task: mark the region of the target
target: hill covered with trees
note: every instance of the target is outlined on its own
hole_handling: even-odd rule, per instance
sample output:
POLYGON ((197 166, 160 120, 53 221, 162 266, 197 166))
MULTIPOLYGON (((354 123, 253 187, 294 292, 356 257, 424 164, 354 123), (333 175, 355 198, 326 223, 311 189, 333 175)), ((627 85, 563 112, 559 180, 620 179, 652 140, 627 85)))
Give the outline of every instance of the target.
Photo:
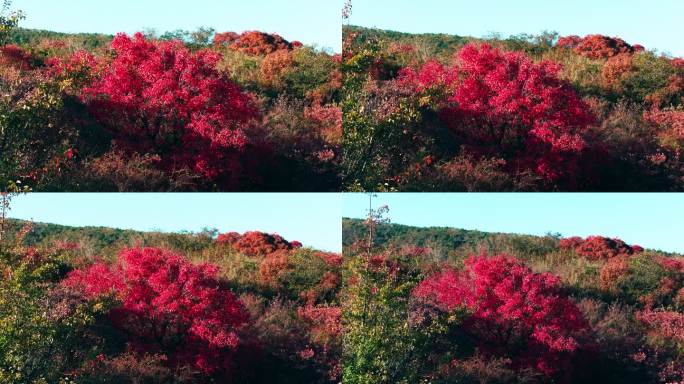
POLYGON ((210 28, 167 32, 145 31, 132 35, 69 34, 19 28, 23 15, 2 8, 3 30, 0 41, 0 185, 5 189, 44 191, 334 191, 340 189, 339 165, 342 115, 338 105, 341 80, 338 55, 272 34, 256 31, 240 33, 216 31, 210 28))
POLYGON ((0 258, 0 382, 15 383, 273 383, 338 383, 340 376, 341 332, 339 298, 342 259, 341 255, 303 247, 301 243, 263 232, 221 233, 209 230, 199 233, 169 233, 141 232, 108 228, 80 228, 8 220, 3 223, 0 258))
POLYGON ((344 251, 350 277, 344 289, 343 312, 344 339, 343 364, 345 381, 351 383, 465 383, 669 383, 684 379, 681 320, 684 315, 679 299, 684 291, 684 257, 601 236, 563 238, 559 235, 535 236, 469 231, 451 228, 421 228, 370 221, 344 219, 344 251), (373 244, 369 247, 371 228, 373 244))
POLYGON ((343 168, 346 190, 464 191, 682 191, 681 131, 684 99, 684 60, 648 50, 637 43, 603 35, 563 36, 550 32, 537 35, 521 35, 505 38, 495 35, 483 38, 430 34, 417 35, 345 25, 342 65, 344 76, 343 111, 344 115, 343 168))

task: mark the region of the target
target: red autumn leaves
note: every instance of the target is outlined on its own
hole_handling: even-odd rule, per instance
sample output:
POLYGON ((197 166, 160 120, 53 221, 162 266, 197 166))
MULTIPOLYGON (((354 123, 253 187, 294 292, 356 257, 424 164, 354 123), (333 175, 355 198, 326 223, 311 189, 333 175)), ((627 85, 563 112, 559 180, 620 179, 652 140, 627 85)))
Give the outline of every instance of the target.
POLYGON ((667 185, 679 184, 681 136, 672 121, 680 109, 683 85, 679 61, 618 39, 599 35, 563 38, 555 45, 556 34, 481 40, 457 36, 401 35, 349 26, 345 34, 343 60, 347 86, 354 95, 345 112, 345 134, 350 138, 345 160, 351 169, 348 184, 351 190, 354 182, 369 190, 382 183, 398 190, 410 191, 601 190, 665 190, 667 185), (669 113, 661 124, 649 121, 651 108, 669 113), (373 146, 365 149, 364 142, 372 142, 373 146))
POLYGON ((259 116, 252 99, 216 69, 220 54, 207 50, 192 52, 179 41, 149 41, 140 32, 132 38, 120 33, 112 42, 113 59, 87 62, 93 75, 93 81, 83 89, 81 97, 100 123, 112 133, 115 145, 129 153, 154 153, 160 156, 161 167, 172 172, 187 168, 212 180, 221 177, 224 185, 235 186, 244 171, 241 157, 250 146, 250 138, 246 131, 251 120, 259 116))
POLYGON ((7 167, 8 180, 20 180, 36 190, 168 191, 339 190, 340 176, 339 169, 342 116, 338 104, 342 76, 334 56, 322 50, 287 41, 277 35, 253 31, 240 35, 229 33, 216 35, 217 45, 179 33, 156 36, 144 35, 84 36, 89 43, 70 43, 81 38, 66 36, 49 39, 40 35, 20 46, 8 45, 0 47, 1 83, 4 95, 17 99, 4 108, 13 112, 12 125, 18 131, 12 150, 2 154, 14 163, 7 167), (48 167, 52 159, 33 159, 44 152, 54 158, 73 147, 78 153, 65 154, 69 164, 48 167), (42 136, 41 127, 56 137, 54 142, 41 142, 36 150, 23 143, 32 139, 31 135, 42 136), (41 97, 49 101, 27 111, 19 107, 21 101, 32 102, 41 97), (86 46, 87 50, 72 50, 77 46, 86 46), (221 39, 229 39, 231 43, 220 43, 221 39))
POLYGON ((251 231, 241 235, 236 232, 232 232, 221 234, 217 237, 217 242, 230 245, 236 250, 250 256, 264 256, 275 252, 279 250, 289 250, 303 247, 301 243, 297 241, 289 242, 282 237, 276 234, 269 234, 255 231, 251 231))
POLYGON ((248 31, 240 34, 234 32, 218 33, 214 38, 214 44, 218 46, 225 46, 230 49, 252 55, 266 55, 281 50, 291 50, 302 46, 302 43, 296 41, 290 42, 286 40, 279 35, 275 34, 270 34, 257 31, 248 31))
MULTIPOLYGON (((165 366, 176 369, 190 369, 212 377, 227 377, 242 364, 252 364, 250 355, 263 353, 261 336, 252 327, 259 312, 250 300, 253 294, 243 294, 238 298, 229 287, 231 283, 220 277, 219 266, 211 264, 194 264, 183 256, 157 248, 135 248, 122 251, 114 263, 100 262, 74 270, 61 283, 63 287, 89 300, 110 299, 113 303, 107 315, 113 327, 125 337, 127 352, 142 356, 164 356, 165 366)), ((264 280, 260 289, 285 295, 296 294, 292 299, 298 304, 293 313, 307 331, 306 344, 299 357, 303 362, 310 359, 332 364, 341 330, 341 309, 329 301, 335 295, 341 283, 339 255, 302 250, 299 242, 288 242, 279 236, 256 232, 249 232, 244 235, 230 234, 220 236, 219 242, 229 245, 246 257, 255 257, 261 260, 261 270, 266 265, 272 265, 274 274, 269 281, 264 280), (291 276, 279 281, 280 274, 297 273, 292 263, 304 263, 306 259, 323 267, 324 271, 305 278, 314 280, 305 284, 306 290, 298 285, 288 288, 293 283, 291 276), (281 260, 282 264, 274 265, 273 260, 281 260)), ((278 303, 286 298, 274 299, 274 311, 278 303)))
POLYGON ((448 312, 462 308, 468 313, 462 325, 463 330, 475 340, 482 353, 510 358, 520 368, 533 368, 550 376, 555 374, 572 359, 573 354, 580 349, 582 334, 587 328, 587 324, 577 306, 564 294, 560 279, 550 273, 535 273, 528 267, 514 258, 504 255, 489 257, 484 255, 468 258, 462 271, 449 269, 431 276, 422 282, 414 291, 414 296, 448 312))
MULTIPOLYGON (((684 110, 680 109, 670 109, 662 110, 655 109, 644 113, 644 120, 657 129, 657 134, 663 144, 676 150, 680 150, 684 145, 684 110)), ((684 77, 682 77, 682 87, 684 90, 684 77)))
POLYGON ((571 49, 576 53, 583 56, 594 59, 601 58, 607 58, 626 53, 630 54, 638 52, 644 51, 644 47, 640 45, 631 45, 619 38, 600 35, 589 35, 582 38, 575 35, 558 38, 556 45, 558 47, 571 49))
MULTIPOLYGON (((607 59, 603 65, 602 74, 605 86, 619 92, 624 90, 623 82, 633 75, 635 55, 644 51, 644 47, 640 45, 630 45, 620 38, 597 35, 589 35, 583 38, 576 36, 569 36, 560 38, 557 43, 557 47, 570 49, 577 54, 594 60, 607 59)), ((675 69, 664 87, 653 93, 645 96, 645 100, 651 107, 651 111, 645 111, 643 115, 644 121, 654 127, 662 145, 666 148, 671 148, 677 151, 681 148, 682 141, 683 121, 681 109, 667 108, 681 103, 681 96, 684 89, 684 72, 680 71, 682 58, 672 58, 669 63, 675 69)))
POLYGON ((438 94, 438 112, 441 118, 464 143, 469 153, 481 156, 502 156, 515 173, 531 171, 550 182, 562 179, 572 180, 577 171, 577 160, 586 145, 582 133, 596 120, 589 109, 569 83, 559 78, 559 66, 546 60, 536 64, 522 53, 505 52, 485 44, 479 46, 469 43, 456 56, 451 66, 445 66, 435 61, 427 62, 420 70, 404 69, 400 77, 401 81, 412 86, 417 92, 433 92, 438 94))
POLYGON ((577 237, 566 238, 560 240, 560 248, 573 251, 579 255, 591 260, 607 260, 619 256, 628 256, 642 252, 643 248, 637 245, 629 245, 617 238, 613 239, 600 236, 591 236, 584 239, 577 237))
POLYGON ((561 250, 571 251, 582 257, 592 261, 606 262, 600 269, 599 280, 601 288, 607 291, 611 291, 615 290, 617 281, 629 274, 630 269, 629 262, 630 257, 641 253, 645 250, 639 245, 629 245, 617 238, 610 238, 599 236, 590 236, 585 239, 578 237, 574 237, 561 239, 559 245, 561 250))
MULTIPOLYGON (((271 234, 255 231, 250 231, 241 235, 236 232, 231 232, 217 235, 216 243, 228 245, 236 251, 245 255, 256 258, 259 262, 260 282, 268 286, 276 286, 287 279, 287 275, 293 272, 292 259, 294 252, 303 247, 299 241, 290 242, 276 234, 271 234)), ((312 303, 320 293, 336 288, 341 283, 338 275, 330 273, 326 273, 313 291, 309 292, 304 292, 302 298, 312 303)), ((341 267, 342 259, 340 254, 325 252, 317 252, 312 255, 326 265, 335 268, 341 267)))
POLYGON ((79 289, 89 298, 105 295, 113 295, 121 304, 111 310, 109 316, 116 327, 131 338, 130 348, 139 353, 165 353, 171 366, 189 365, 207 373, 230 369, 233 354, 240 342, 237 331, 248 321, 248 315, 243 306, 225 285, 217 279, 217 267, 210 265, 193 265, 181 256, 153 248, 126 250, 120 254, 118 262, 111 266, 100 262, 85 269, 72 272, 64 282, 66 286, 79 289))

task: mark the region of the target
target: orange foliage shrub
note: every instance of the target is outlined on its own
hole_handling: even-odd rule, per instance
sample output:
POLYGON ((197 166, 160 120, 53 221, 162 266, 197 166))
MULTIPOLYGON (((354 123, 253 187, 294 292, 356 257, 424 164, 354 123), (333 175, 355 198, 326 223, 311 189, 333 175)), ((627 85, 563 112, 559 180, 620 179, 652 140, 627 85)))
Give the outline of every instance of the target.
POLYGON ((290 72, 292 69, 294 61, 290 50, 278 50, 268 54, 261 63, 261 69, 262 79, 266 86, 277 88, 282 87, 282 81, 281 79, 284 74, 290 72))
POLYGON ((642 45, 630 45, 620 38, 614 37, 609 37, 597 34, 585 36, 583 39, 578 36, 571 36, 561 37, 555 46, 572 49, 575 53, 592 59, 607 58, 626 53, 631 54, 645 50, 642 45))
POLYGON ((272 34, 256 31, 248 31, 238 35, 234 32, 229 32, 216 34, 214 41, 215 46, 226 46, 230 49, 251 55, 262 56, 272 53, 279 50, 292 50, 303 45, 299 42, 289 42, 277 34, 272 34))
POLYGON ((559 245, 561 249, 574 251, 579 255, 587 258, 591 260, 606 260, 618 256, 626 256, 642 252, 643 248, 637 245, 630 246, 620 239, 615 238, 613 239, 600 236, 591 236, 584 239, 576 237, 561 239, 559 245))
POLYGON ((607 60, 602 69, 602 77, 607 88, 615 88, 619 90, 621 80, 629 73, 633 66, 633 55, 623 53, 612 57, 607 60))
POLYGON ((313 332, 330 336, 340 335, 342 330, 341 319, 341 309, 338 307, 327 307, 306 305, 308 306, 298 308, 298 313, 301 318, 312 323, 316 324, 313 332))
POLYGON ((278 250, 267 255, 261 263, 259 267, 259 274, 261 282, 266 285, 274 285, 279 281, 279 277, 287 272, 290 266, 288 252, 284 250, 278 250))
POLYGON ((340 287, 341 283, 341 277, 339 271, 325 271, 317 284, 310 289, 300 292, 299 297, 301 299, 308 304, 312 305, 320 301, 325 301, 325 298, 335 294, 340 287))
POLYGON ((627 258, 612 258, 601 268, 599 278, 601 288, 608 291, 612 290, 616 288, 616 283, 623 277, 627 276, 629 272, 629 264, 627 258))
POLYGON ((262 256, 270 254, 279 250, 289 250, 299 248, 303 245, 298 241, 289 242, 282 237, 276 234, 269 234, 255 231, 251 231, 241 235, 235 232, 225 233, 218 236, 216 242, 230 245, 236 250, 251 256, 262 256))

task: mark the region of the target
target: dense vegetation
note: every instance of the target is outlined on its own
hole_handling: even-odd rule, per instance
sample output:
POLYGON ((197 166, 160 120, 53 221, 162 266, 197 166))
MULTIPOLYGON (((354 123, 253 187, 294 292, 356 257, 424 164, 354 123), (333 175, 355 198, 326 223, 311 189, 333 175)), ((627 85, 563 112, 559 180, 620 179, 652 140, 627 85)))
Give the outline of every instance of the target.
POLYGON ((279 236, 257 232, 218 234, 210 230, 199 233, 147 233, 106 228, 75 228, 10 220, 4 224, 0 258, 0 383, 274 383, 334 383, 340 379, 341 334, 339 297, 342 255, 305 248, 298 242, 290 242, 279 236))
POLYGON ((556 33, 528 36, 476 38, 433 34, 416 35, 351 26, 345 26, 343 33, 344 42, 342 64, 344 79, 342 105, 344 117, 343 166, 346 190, 455 191, 598 191, 680 191, 684 189, 681 152, 684 99, 684 59, 665 56, 619 39, 599 35, 559 37, 556 33))
POLYGON ((177 31, 161 34, 151 31, 130 35, 65 34, 17 28, 18 18, 4 15, 0 45, 0 183, 2 189, 30 188, 35 191, 239 191, 259 190, 310 191, 335 191, 340 189, 339 165, 342 116, 338 104, 341 76, 338 57, 316 48, 288 41, 277 35, 251 31, 239 34, 203 28, 193 32, 177 31))
POLYGON ((349 260, 347 285, 343 290, 343 366, 345 383, 672 383, 684 380, 684 363, 681 322, 684 315, 681 298, 684 293, 684 257, 625 243, 620 240, 598 236, 562 238, 558 235, 536 236, 500 234, 444 228, 418 228, 371 221, 373 240, 369 247, 369 221, 345 219, 343 223, 345 259, 349 260))

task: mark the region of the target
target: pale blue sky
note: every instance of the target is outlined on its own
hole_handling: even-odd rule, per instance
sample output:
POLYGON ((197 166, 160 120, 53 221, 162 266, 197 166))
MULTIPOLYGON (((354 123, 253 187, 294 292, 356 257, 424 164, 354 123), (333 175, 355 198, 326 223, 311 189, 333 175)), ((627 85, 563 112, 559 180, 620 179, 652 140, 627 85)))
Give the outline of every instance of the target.
POLYGON ((596 33, 620 37, 632 44, 639 43, 650 49, 667 52, 677 56, 684 56, 684 41, 681 37, 684 1, 680 0, 422 0, 353 0, 353 12, 349 24, 415 33, 445 33, 480 37, 492 32, 499 32, 505 36, 523 33, 536 34, 545 30, 554 30, 564 35, 583 35, 596 33))
POLYGON ((179 29, 188 29, 193 30, 200 26, 212 27, 219 31, 229 31, 260 30, 266 32, 277 33, 290 40, 299 40, 306 44, 332 48, 336 52, 341 52, 341 0, 194 0, 190 1, 170 0, 14 0, 14 8, 20 9, 26 12, 28 18, 20 25, 29 28, 45 29, 63 32, 95 32, 111 34, 118 32, 132 33, 147 28, 154 28, 161 32, 179 29))
MULTIPOLYGON (((558 232, 565 236, 579 236, 600 235, 620 238, 628 243, 665 251, 684 253, 684 194, 563 194, 559 193, 543 194, 438 194, 424 193, 420 194, 403 193, 399 194, 378 194, 373 203, 375 207, 386 204, 390 207, 389 217, 393 223, 424 227, 439 226, 497 232, 542 235, 548 232, 558 232)), ((343 216, 361 218, 365 216, 368 206, 368 196, 364 194, 345 194, 343 201, 343 216)))
POLYGON ((89 194, 65 193, 32 193, 15 197, 11 202, 10 217, 73 226, 103 226, 146 231, 153 230, 172 232, 184 230, 199 231, 205 227, 216 228, 223 232, 235 231, 242 232, 253 230, 279 234, 289 240, 297 240, 308 246, 322 250, 341 252, 341 194, 256 194, 203 194, 199 193, 183 194, 170 193, 152 194, 118 194, 96 193, 89 194))

